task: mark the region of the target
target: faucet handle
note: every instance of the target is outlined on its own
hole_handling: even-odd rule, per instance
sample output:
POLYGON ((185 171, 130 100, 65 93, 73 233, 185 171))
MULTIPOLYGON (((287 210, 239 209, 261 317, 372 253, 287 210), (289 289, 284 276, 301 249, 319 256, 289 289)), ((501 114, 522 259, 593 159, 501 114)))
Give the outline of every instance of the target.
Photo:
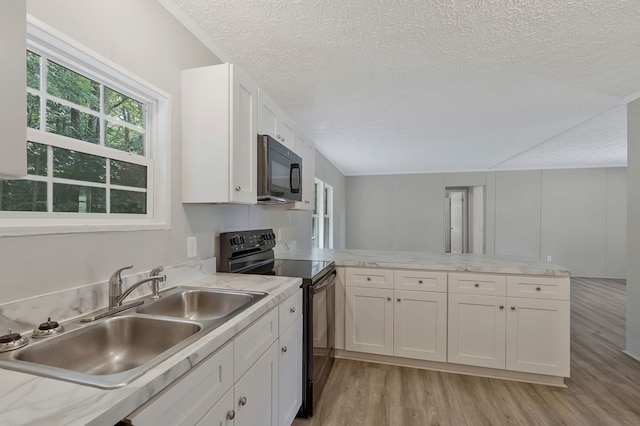
POLYGON ((150 277, 157 276, 162 272, 163 272, 164 268, 163 266, 160 266, 156 267, 151 270, 149 275, 150 277))
POLYGON ((122 282, 121 273, 122 271, 133 268, 133 265, 130 265, 119 269, 115 272, 112 275, 109 281, 110 284, 119 284, 122 282))

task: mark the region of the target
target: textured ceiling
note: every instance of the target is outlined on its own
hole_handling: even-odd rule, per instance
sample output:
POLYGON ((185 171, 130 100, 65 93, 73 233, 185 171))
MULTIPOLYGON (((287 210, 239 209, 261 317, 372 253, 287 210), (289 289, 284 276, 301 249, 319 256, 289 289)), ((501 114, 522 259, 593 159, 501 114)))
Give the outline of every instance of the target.
POLYGON ((293 117, 325 156, 347 175, 366 174, 626 165, 626 101, 640 95, 640 2, 636 0, 332 0, 160 0, 168 9, 183 15, 182 21, 207 41, 221 58, 238 64, 293 117))

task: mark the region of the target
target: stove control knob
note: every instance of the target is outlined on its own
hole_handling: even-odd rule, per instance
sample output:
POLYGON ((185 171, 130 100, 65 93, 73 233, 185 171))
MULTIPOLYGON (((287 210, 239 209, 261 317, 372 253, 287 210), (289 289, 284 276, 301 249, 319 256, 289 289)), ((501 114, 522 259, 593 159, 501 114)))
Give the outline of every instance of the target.
POLYGON ((240 239, 241 244, 245 244, 246 241, 244 236, 241 236, 240 239))

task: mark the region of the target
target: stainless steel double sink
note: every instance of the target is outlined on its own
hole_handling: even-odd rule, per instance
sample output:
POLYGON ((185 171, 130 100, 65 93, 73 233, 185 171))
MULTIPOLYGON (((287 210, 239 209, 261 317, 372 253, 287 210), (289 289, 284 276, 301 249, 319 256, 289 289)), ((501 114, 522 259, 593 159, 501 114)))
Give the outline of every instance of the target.
POLYGON ((266 293, 187 287, 177 287, 161 293, 161 298, 157 300, 145 299, 141 306, 92 322, 83 322, 81 318, 64 324, 66 331, 59 335, 40 341, 33 340, 24 348, 0 354, 0 367, 107 389, 124 386, 156 365, 245 310, 266 296, 266 293))

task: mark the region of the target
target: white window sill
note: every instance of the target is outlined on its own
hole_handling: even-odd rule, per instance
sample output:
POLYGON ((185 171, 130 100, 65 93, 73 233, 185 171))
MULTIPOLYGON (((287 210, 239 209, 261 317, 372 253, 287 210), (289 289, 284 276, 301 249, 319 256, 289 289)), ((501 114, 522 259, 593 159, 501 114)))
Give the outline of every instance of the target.
POLYGON ((33 236, 40 235, 66 234, 85 233, 116 232, 146 231, 155 230, 166 230, 170 229, 169 223, 149 221, 118 221, 117 223, 105 221, 96 223, 86 223, 66 224, 54 221, 43 221, 36 225, 17 225, 5 222, 11 222, 6 220, 0 220, 0 238, 5 237, 33 236))

